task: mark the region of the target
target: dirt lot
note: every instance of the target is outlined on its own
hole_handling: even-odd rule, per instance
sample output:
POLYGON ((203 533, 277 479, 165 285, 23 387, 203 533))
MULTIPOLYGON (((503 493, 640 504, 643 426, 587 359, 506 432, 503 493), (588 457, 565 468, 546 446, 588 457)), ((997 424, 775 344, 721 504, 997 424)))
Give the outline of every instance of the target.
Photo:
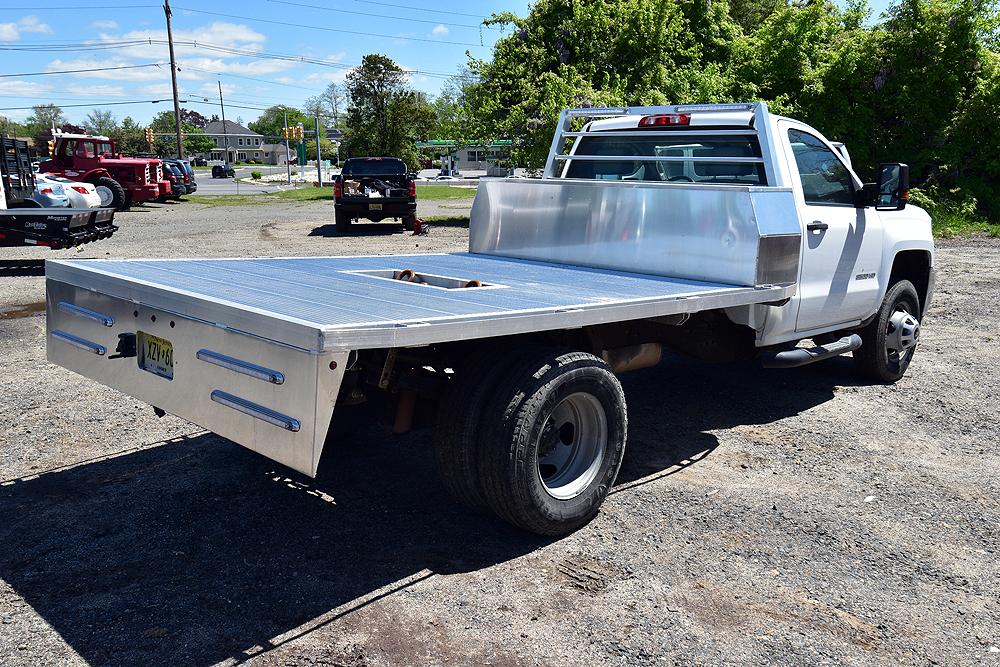
MULTIPOLYGON (((752 366, 707 366, 676 358, 623 379, 630 407, 630 432, 624 467, 603 511, 591 525, 560 541, 538 539, 453 506, 434 477, 427 430, 396 438, 372 412, 343 413, 316 480, 305 478, 175 418, 156 419, 149 407, 45 362, 42 277, 16 259, 66 255, 33 250, 0 255, 0 665, 250 664, 269 665, 750 665, 1000 665, 1000 467, 997 452, 1000 385, 1000 242, 980 239, 944 242, 939 252, 939 290, 908 377, 892 388, 858 383, 846 358, 792 371, 764 371, 752 366)), ((393 224, 365 225, 348 238, 335 235, 328 203, 297 206, 200 209, 184 204, 121 215, 122 231, 111 240, 85 249, 81 256, 137 257, 379 253, 462 249, 468 232, 457 224, 439 225, 426 238, 405 235, 393 224)), ((422 214, 462 215, 468 202, 448 202, 422 214)))

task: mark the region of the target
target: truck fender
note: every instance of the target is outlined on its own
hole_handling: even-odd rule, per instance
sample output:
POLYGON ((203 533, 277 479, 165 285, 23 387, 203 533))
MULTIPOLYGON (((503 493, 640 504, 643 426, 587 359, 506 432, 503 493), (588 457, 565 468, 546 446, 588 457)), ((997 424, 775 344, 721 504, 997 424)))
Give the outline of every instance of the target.
POLYGON ((932 296, 934 286, 933 241, 927 240, 910 239, 887 245, 879 275, 887 277, 880 286, 878 297, 872 313, 877 312, 889 288, 900 280, 909 280, 916 288, 920 301, 921 318, 925 314, 932 296))
POLYGON ((108 177, 106 178, 114 178, 105 168, 96 168, 91 170, 77 174, 71 177, 81 181, 94 183, 98 178, 108 177))

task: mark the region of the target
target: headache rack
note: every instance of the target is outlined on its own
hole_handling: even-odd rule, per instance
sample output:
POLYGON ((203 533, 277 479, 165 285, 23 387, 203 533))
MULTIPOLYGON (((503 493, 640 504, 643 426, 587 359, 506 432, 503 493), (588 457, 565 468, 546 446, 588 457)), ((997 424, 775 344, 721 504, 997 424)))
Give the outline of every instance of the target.
POLYGON ((768 184, 776 180, 774 163, 777 158, 770 135, 766 102, 732 104, 695 104, 681 105, 567 109, 561 112, 544 170, 544 178, 561 178, 564 167, 571 159, 586 162, 615 162, 635 160, 646 162, 683 162, 763 164, 768 184), (733 113, 750 112, 747 129, 733 128, 721 129, 720 126, 729 126, 733 123, 723 115, 716 124, 686 125, 681 129, 659 129, 660 126, 631 130, 614 130, 615 136, 632 137, 662 136, 666 137, 721 136, 757 136, 761 146, 762 157, 688 156, 593 155, 564 153, 568 139, 574 148, 581 137, 594 136, 594 131, 573 131, 574 121, 582 117, 591 121, 597 119, 630 116, 647 116, 702 113, 733 113))

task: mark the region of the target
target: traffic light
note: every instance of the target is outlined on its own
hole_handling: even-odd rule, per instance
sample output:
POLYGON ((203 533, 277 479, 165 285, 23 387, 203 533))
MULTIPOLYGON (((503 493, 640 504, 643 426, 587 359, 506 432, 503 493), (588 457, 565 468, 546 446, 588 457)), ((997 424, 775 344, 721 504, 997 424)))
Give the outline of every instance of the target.
POLYGON ((55 142, 53 139, 49 139, 47 143, 48 147, 48 153, 50 157, 54 156, 55 146, 55 142))
POLYGON ((289 128, 283 126, 282 131, 282 136, 285 140, 290 138, 290 132, 289 128))
POLYGON ((294 129, 295 133, 295 138, 300 140, 304 138, 304 129, 302 124, 298 124, 294 129))
POLYGON ((147 127, 145 130, 145 137, 148 144, 153 145, 155 141, 154 133, 151 127, 147 127))

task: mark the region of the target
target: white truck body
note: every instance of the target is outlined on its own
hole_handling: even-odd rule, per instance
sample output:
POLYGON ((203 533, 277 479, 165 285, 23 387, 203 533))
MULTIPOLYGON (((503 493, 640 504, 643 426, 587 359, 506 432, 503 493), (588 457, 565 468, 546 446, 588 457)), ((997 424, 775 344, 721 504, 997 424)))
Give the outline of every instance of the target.
MULTIPOLYGON (((639 326, 676 328, 702 313, 723 314, 728 325, 751 334, 753 345, 770 353, 774 346, 831 332, 847 333, 875 315, 893 276, 902 271, 920 285, 920 310, 926 309, 934 281, 929 217, 917 208, 878 212, 874 206, 812 204, 798 169, 789 131, 809 133, 849 175, 851 192, 863 186, 841 153, 816 131, 793 120, 769 115, 764 104, 565 111, 542 179, 482 179, 471 213, 470 252, 446 255, 200 260, 68 260, 47 262, 47 351, 49 360, 191 421, 306 474, 315 475, 335 406, 350 403, 366 387, 403 392, 442 380, 477 340, 486 354, 503 340, 591 341, 591 351, 611 361, 619 348, 646 340, 618 335, 639 326), (615 143, 597 155, 587 154, 589 137, 662 142, 650 156, 618 155, 615 143), (687 117, 684 127, 638 129, 644 120, 666 115, 687 117), (692 140, 728 146, 725 155, 691 149, 692 140), (728 141, 743 142, 734 156, 728 141)), ((624 363, 608 362, 615 371, 634 368, 645 352, 624 363)), ((857 349, 856 335, 828 353, 857 349)))

